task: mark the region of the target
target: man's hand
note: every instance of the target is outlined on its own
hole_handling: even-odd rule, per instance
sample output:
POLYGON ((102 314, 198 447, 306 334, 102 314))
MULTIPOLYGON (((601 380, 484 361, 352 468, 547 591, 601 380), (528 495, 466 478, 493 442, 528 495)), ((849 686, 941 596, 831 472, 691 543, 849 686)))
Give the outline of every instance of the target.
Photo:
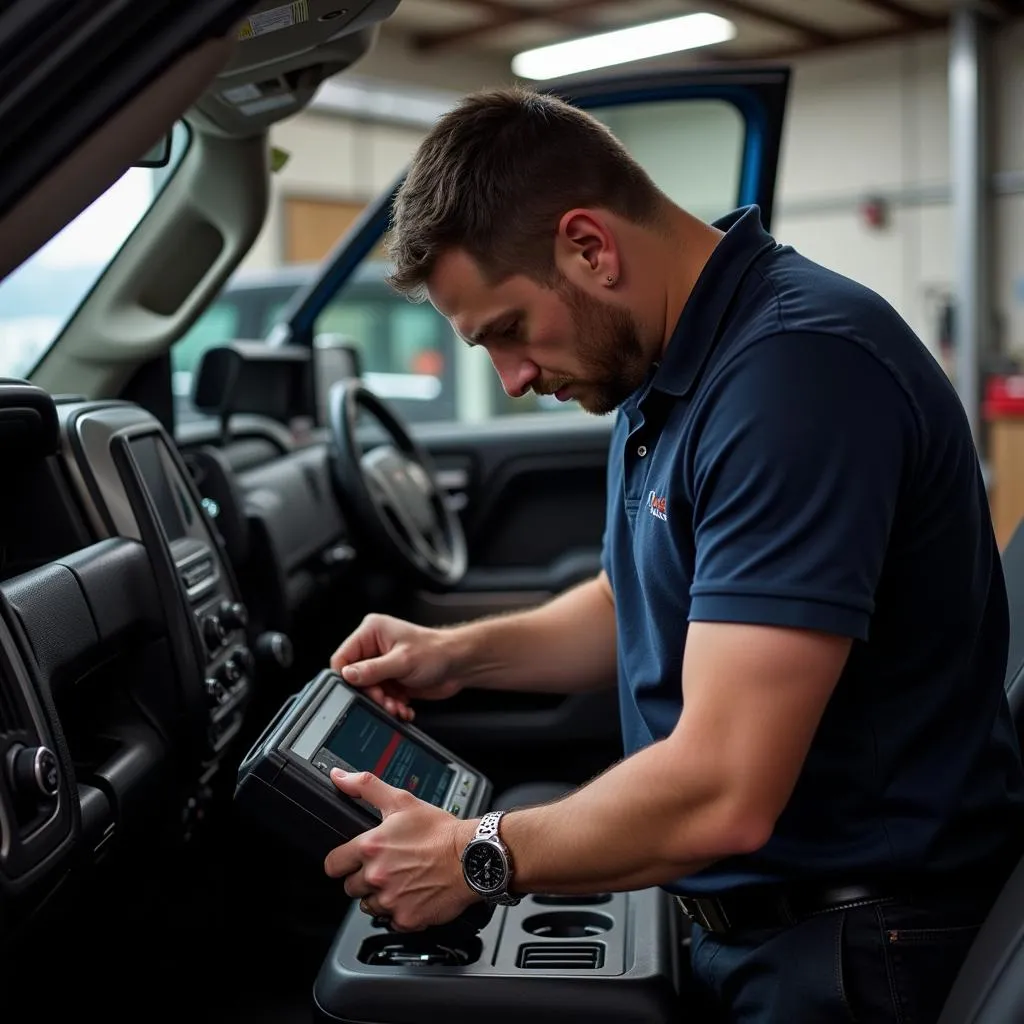
POLYGON ((352 686, 359 688, 391 714, 410 722, 414 716, 410 699, 440 700, 453 696, 460 691, 460 684, 449 680, 450 662, 440 631, 418 626, 386 615, 372 614, 367 616, 356 630, 340 645, 331 658, 330 667, 352 686))
POLYGON ((461 852, 475 833, 477 822, 462 821, 398 788, 391 787, 368 772, 346 774, 336 769, 331 772, 331 780, 346 796, 366 801, 381 811, 384 819, 379 826, 332 850, 325 860, 325 872, 332 878, 345 877, 344 891, 375 915, 389 917, 395 931, 417 931, 452 921, 480 898, 466 885, 461 869, 461 852))

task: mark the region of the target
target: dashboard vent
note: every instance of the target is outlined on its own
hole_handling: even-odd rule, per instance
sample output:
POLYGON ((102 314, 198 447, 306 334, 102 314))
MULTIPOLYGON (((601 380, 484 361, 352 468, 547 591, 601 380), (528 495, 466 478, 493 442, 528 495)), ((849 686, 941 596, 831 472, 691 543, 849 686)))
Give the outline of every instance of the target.
POLYGON ((554 971, 559 970, 598 970, 604 965, 604 945, 597 943, 535 943, 520 946, 516 965, 521 969, 554 971))

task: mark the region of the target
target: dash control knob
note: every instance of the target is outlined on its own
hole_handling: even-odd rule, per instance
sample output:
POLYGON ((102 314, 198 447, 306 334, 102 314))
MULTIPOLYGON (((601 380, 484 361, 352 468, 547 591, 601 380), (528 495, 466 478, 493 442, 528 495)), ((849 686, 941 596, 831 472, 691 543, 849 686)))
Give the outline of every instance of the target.
POLYGON ((242 678, 243 672, 235 654, 225 662, 220 671, 221 677, 226 685, 232 686, 242 678))
POLYGON ((277 670, 286 670, 292 666, 294 658, 294 650, 291 640, 286 634, 279 632, 264 632, 257 639, 255 656, 258 661, 272 671, 277 670))
POLYGON ((254 655, 246 648, 239 648, 232 653, 225 666, 225 670, 230 672, 231 681, 234 682, 244 677, 252 674, 255 662, 254 655))
POLYGON ((248 624, 248 613, 245 605, 239 602, 223 601, 219 609, 219 619, 228 632, 240 629, 245 629, 248 624))
POLYGON ((53 752, 45 746, 33 747, 20 746, 13 751, 11 759, 11 779, 14 790, 18 797, 27 801, 39 801, 52 798, 57 795, 60 787, 60 772, 58 760, 53 752))
POLYGON ((214 613, 203 618, 201 627, 204 640, 209 651, 213 652, 219 649, 226 641, 228 637, 221 619, 214 613))
POLYGON ((213 677, 208 677, 205 681, 204 686, 208 700, 211 705, 218 705, 225 702, 230 696, 226 688, 219 678, 213 677))

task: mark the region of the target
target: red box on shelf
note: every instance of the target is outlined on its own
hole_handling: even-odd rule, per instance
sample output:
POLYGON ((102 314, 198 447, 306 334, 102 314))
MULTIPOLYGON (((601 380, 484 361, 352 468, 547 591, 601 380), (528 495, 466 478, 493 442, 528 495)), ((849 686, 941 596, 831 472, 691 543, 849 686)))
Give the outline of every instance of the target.
POLYGON ((1024 417, 1024 375, 1011 375, 1009 376, 994 376, 987 381, 983 409, 985 419, 1024 417))

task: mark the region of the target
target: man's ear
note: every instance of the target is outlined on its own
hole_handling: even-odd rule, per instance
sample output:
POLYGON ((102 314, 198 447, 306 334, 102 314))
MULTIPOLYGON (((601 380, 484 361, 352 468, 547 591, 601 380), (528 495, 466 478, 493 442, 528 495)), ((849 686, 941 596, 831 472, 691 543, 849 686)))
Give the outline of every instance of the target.
POLYGON ((565 213, 559 223, 555 241, 555 263, 562 276, 578 287, 590 292, 614 287, 620 277, 620 261, 616 240, 609 224, 599 212, 580 208, 565 213))

